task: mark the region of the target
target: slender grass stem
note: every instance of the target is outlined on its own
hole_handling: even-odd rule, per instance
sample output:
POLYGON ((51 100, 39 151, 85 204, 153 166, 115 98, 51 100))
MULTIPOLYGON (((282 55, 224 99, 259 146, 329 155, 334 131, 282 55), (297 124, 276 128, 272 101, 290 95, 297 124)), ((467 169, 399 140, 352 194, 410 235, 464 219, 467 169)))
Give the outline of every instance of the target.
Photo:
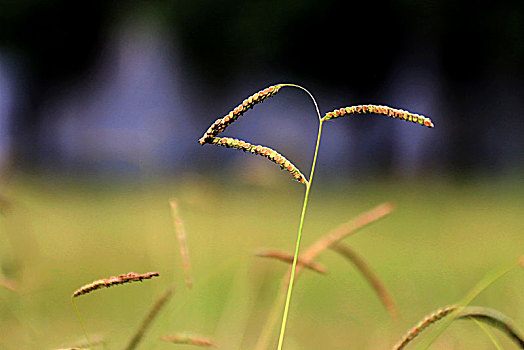
POLYGON ((89 348, 92 348, 92 344, 88 335, 88 333, 83 320, 76 304, 74 297, 72 297, 71 300, 75 311, 80 323, 82 329, 86 338, 89 348))
POLYGON ((293 288, 294 280, 298 257, 304 222, 310 191, 313 179, 321 136, 323 121, 321 120, 319 114, 319 125, 316 145, 309 180, 306 186, 303 207, 300 220, 292 267, 291 273, 289 281, 286 299, 282 321, 278 345, 277 349, 281 350, 282 348, 289 310, 290 302, 293 288))
POLYGON ((503 350, 503 349, 498 342, 494 336, 488 328, 488 327, 483 324, 478 320, 474 318, 471 318, 475 323, 487 336, 491 342, 497 350, 503 350))
MULTIPOLYGON (((301 86, 296 84, 288 83, 284 83, 280 84, 277 84, 283 87, 287 86, 288 87, 293 87, 298 88, 306 92, 310 97, 314 104, 319 120, 320 121, 322 121, 322 117, 321 117, 318 105, 314 97, 308 90, 301 86)), ((315 163, 316 157, 315 156, 313 163, 314 161, 315 163)), ((314 170, 314 166, 312 169, 312 173, 314 170)), ((320 136, 320 129, 319 131, 319 138, 320 136)), ((310 182, 312 178, 310 176, 310 182)), ((317 145, 318 146, 318 142, 317 145)), ((318 151, 318 147, 317 148, 318 151)))

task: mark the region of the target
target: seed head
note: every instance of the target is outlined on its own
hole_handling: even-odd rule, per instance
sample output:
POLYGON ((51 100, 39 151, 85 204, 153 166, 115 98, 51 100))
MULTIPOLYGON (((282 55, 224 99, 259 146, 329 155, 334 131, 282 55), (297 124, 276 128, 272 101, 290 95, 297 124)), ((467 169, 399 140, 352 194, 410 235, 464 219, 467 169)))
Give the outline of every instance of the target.
POLYGON ((435 126, 430 119, 421 115, 415 114, 404 110, 392 108, 387 106, 375 105, 359 105, 355 106, 337 109, 333 111, 326 113, 323 119, 328 120, 333 119, 344 116, 348 114, 379 114, 388 116, 394 118, 396 118, 415 123, 431 128, 435 126))
POLYGON ((240 104, 225 116, 216 120, 208 129, 204 135, 199 140, 200 144, 211 143, 212 139, 221 132, 223 131, 231 124, 247 111, 252 108, 257 104, 262 102, 266 99, 276 94, 280 89, 283 85, 274 85, 276 86, 271 86, 254 94, 246 99, 240 104))
POLYGON ((112 286, 122 284, 140 281, 140 282, 145 279, 150 279, 159 276, 159 272, 150 272, 143 274, 138 274, 131 271, 130 273, 117 276, 113 276, 107 279, 103 279, 97 280, 93 282, 83 286, 77 290, 73 293, 73 297, 77 297, 81 295, 87 294, 93 291, 104 287, 108 288, 112 286))

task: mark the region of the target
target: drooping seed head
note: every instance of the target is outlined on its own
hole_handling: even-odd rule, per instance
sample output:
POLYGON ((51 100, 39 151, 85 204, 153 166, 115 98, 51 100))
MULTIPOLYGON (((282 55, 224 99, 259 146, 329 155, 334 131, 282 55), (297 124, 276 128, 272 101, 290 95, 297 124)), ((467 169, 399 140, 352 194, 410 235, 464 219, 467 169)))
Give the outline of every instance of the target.
POLYGON ((300 170, 282 155, 276 151, 268 147, 259 145, 253 145, 245 141, 226 137, 221 138, 219 137, 214 137, 209 143, 219 146, 222 146, 228 148, 232 148, 244 151, 248 151, 256 155, 259 155, 265 157, 282 168, 287 170, 296 180, 304 184, 307 184, 307 180, 300 170))
POLYGON ((356 105, 358 106, 353 106, 339 109, 329 112, 324 116, 323 120, 328 120, 337 118, 345 115, 356 114, 379 114, 412 122, 428 127, 432 128, 434 125, 431 120, 431 119, 424 116, 412 113, 404 110, 392 108, 387 106, 375 105, 356 105))
POLYGON ((199 140, 199 144, 211 143, 213 137, 217 136, 221 132, 223 131, 231 124, 247 111, 252 108, 257 104, 274 95, 278 92, 283 85, 274 85, 276 86, 271 86, 252 95, 246 99, 224 117, 216 120, 199 140))

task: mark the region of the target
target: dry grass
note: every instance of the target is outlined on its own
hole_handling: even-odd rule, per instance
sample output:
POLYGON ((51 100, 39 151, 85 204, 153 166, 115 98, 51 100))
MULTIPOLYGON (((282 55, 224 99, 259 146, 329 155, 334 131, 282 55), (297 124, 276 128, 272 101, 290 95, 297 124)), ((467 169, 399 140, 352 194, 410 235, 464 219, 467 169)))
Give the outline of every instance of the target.
MULTIPOLYGON (((390 214, 394 208, 392 204, 388 202, 379 205, 361 214, 355 218, 347 222, 342 224, 331 231, 327 234, 321 237, 309 247, 305 251, 301 256, 304 261, 311 261, 322 252, 338 242, 357 232, 361 229, 377 221, 390 214)), ((297 275, 302 268, 298 267, 297 266, 297 275)))
POLYGON ((145 334, 150 327, 160 311, 170 299, 174 293, 175 289, 174 287, 171 287, 166 290, 162 296, 160 296, 151 308, 138 329, 134 335, 125 349, 127 350, 131 350, 136 348, 145 335, 145 334))
POLYGON ((205 347, 219 347, 216 343, 208 339, 198 336, 190 335, 181 333, 181 334, 170 335, 162 336, 161 340, 175 344, 194 345, 205 347))
MULTIPOLYGON (((272 258, 280 260, 289 263, 293 263, 293 255, 288 253, 276 250, 262 250, 258 252, 257 251, 256 256, 261 257, 272 258)), ((327 269, 322 265, 316 262, 310 261, 306 261, 300 257, 299 257, 297 261, 297 265, 302 265, 307 268, 319 273, 324 274, 327 272, 327 269)))
POLYGON ((174 198, 169 201, 170 204, 174 227, 177 237, 180 249, 180 252, 182 260, 182 265, 184 273, 185 283, 188 288, 191 288, 193 284, 193 279, 191 271, 191 264, 189 254, 189 250, 187 244, 187 236, 183 221, 179 212, 177 201, 174 198))
POLYGON ((360 272, 373 288, 379 297, 385 308, 393 319, 397 319, 398 314, 393 298, 387 290, 381 280, 375 274, 363 258, 362 258, 352 249, 349 246, 338 243, 331 246, 330 248, 340 254, 357 267, 358 271, 360 272))

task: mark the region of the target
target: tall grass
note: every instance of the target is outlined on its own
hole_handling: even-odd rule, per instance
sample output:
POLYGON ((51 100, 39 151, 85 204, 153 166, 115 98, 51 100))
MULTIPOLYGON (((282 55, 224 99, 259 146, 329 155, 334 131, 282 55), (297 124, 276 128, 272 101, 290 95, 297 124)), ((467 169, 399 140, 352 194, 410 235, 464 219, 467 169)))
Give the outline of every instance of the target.
POLYGON ((332 119, 357 114, 380 114, 416 123, 432 128, 434 125, 430 119, 420 115, 385 106, 365 105, 342 108, 329 112, 322 118, 316 100, 308 90, 298 84, 278 84, 262 90, 246 99, 242 103, 226 116, 217 120, 212 124, 199 141, 202 145, 207 143, 215 145, 223 145, 229 147, 251 152, 257 155, 262 155, 290 172, 292 176, 306 186, 301 215, 299 220, 297 236, 286 296, 277 350, 281 350, 283 345, 297 265, 305 218, 310 192, 312 186, 322 134, 323 123, 332 119), (301 171, 277 151, 267 147, 259 146, 254 147, 246 141, 228 138, 217 138, 218 133, 222 132, 240 116, 259 103, 264 101, 266 97, 272 96, 284 87, 294 87, 305 91, 311 98, 315 106, 319 122, 318 126, 317 139, 312 161, 309 178, 305 179, 301 171))

